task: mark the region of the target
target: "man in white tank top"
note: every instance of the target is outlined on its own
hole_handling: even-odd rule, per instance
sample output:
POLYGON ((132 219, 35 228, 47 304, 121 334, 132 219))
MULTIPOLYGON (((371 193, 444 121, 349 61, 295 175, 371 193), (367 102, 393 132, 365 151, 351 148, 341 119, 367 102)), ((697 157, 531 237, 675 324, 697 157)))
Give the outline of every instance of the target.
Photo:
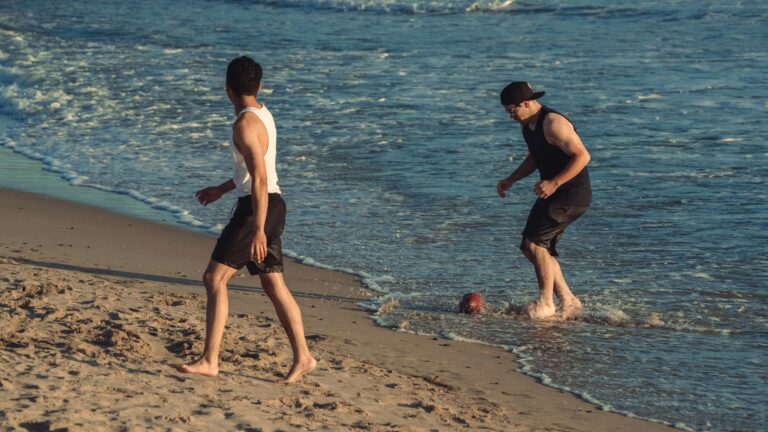
POLYGON ((240 57, 231 61, 228 66, 226 90, 236 114, 230 146, 233 166, 233 178, 220 185, 199 190, 196 195, 200 204, 207 205, 219 199, 225 193, 236 188, 238 196, 237 208, 218 240, 203 278, 207 292, 206 339, 203 355, 199 359, 175 367, 181 372, 215 377, 219 370, 218 359, 228 313, 227 283, 238 270, 246 266, 251 274, 258 274, 263 288, 273 304, 290 341, 294 356, 293 364, 283 380, 287 383, 295 382, 304 374, 314 369, 317 363, 310 353, 306 343, 300 309, 284 282, 281 243, 280 238, 285 222, 285 206, 278 183, 276 168, 276 130, 271 113, 257 99, 262 73, 261 66, 249 57, 240 57))

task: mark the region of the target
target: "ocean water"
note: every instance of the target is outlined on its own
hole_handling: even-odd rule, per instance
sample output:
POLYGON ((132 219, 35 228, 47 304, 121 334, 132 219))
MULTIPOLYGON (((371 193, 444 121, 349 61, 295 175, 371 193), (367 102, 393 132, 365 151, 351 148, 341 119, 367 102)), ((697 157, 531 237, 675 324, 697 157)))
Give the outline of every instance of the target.
POLYGON ((522 358, 523 371, 609 409, 697 430, 766 430, 768 397, 768 140, 768 6, 765 2, 554 0, 522 1, 310 0, 257 1, 179 0, 100 2, 0 1, 0 116, 5 116, 0 146, 24 156, 73 185, 124 195, 168 214, 171 221, 217 232, 227 219, 233 196, 207 208, 196 205, 194 191, 229 178, 228 140, 233 113, 222 88, 227 61, 237 55, 250 54, 265 66, 263 100, 276 117, 278 129, 278 172, 290 214, 283 244, 305 262, 356 272, 384 296, 370 306, 378 323, 395 329, 505 346, 522 358), (587 307, 577 321, 540 323, 522 319, 515 312, 536 296, 534 271, 516 248, 532 201, 533 178, 514 186, 507 200, 495 196, 495 181, 509 174, 527 153, 518 129, 499 106, 497 92, 510 80, 526 80, 547 92, 543 102, 571 117, 590 151, 594 198, 590 212, 569 228, 559 247, 565 277, 587 307), (455 314, 459 297, 470 290, 484 293, 492 312, 479 318, 455 314))

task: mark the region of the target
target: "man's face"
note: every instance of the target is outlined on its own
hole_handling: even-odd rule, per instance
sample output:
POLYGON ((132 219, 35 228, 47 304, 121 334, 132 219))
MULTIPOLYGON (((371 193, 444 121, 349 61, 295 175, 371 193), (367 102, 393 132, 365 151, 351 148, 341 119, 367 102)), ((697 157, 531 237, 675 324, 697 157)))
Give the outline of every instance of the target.
POLYGON ((524 101, 519 104, 504 105, 505 111, 509 114, 510 118, 518 122, 522 122, 526 120, 530 115, 530 105, 529 101, 524 101))
POLYGON ((518 113, 519 112, 521 108, 521 104, 511 104, 507 105, 504 105, 504 110, 508 113, 510 118, 518 122, 522 120, 522 119, 518 113))

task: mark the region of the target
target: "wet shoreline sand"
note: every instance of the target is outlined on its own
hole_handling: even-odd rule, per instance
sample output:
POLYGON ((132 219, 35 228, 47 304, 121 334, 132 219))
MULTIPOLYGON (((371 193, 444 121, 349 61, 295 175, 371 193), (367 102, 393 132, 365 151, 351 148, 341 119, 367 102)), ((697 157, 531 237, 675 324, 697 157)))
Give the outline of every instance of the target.
POLYGON ((268 299, 259 291, 257 278, 235 277, 230 286, 230 311, 220 376, 214 379, 181 375, 168 366, 201 353, 204 328, 204 289, 199 279, 216 238, 211 235, 134 218, 40 195, 1 189, 0 222, 3 227, 0 250, 0 364, 10 373, 1 378, 0 423, 15 428, 86 430, 436 430, 560 431, 673 430, 663 425, 603 411, 572 395, 540 384, 518 371, 514 355, 499 348, 397 332, 373 325, 368 313, 355 303, 372 296, 352 275, 286 262, 286 280, 302 309, 310 346, 320 362, 318 370, 291 387, 274 383, 289 368, 290 348, 268 299))

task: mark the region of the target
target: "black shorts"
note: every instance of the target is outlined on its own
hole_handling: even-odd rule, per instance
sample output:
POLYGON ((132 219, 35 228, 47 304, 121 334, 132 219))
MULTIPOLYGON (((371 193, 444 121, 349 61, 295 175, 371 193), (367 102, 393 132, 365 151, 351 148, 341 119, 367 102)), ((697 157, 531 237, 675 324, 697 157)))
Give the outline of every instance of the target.
POLYGON ((524 250, 524 242, 527 240, 548 250, 551 256, 559 256, 555 246, 564 232, 566 227, 581 216, 587 211, 588 206, 574 206, 561 200, 553 198, 548 200, 537 199, 529 214, 525 228, 522 233, 523 239, 521 243, 520 248, 524 250))
POLYGON ((286 205, 280 194, 273 193, 268 195, 268 206, 265 225, 265 233, 267 237, 267 255, 262 263, 252 261, 250 253, 251 244, 254 234, 253 212, 251 195, 238 198, 236 209, 229 222, 222 232, 211 255, 212 260, 236 269, 246 266, 251 275, 266 273, 283 273, 283 258, 280 237, 285 227, 286 205))

